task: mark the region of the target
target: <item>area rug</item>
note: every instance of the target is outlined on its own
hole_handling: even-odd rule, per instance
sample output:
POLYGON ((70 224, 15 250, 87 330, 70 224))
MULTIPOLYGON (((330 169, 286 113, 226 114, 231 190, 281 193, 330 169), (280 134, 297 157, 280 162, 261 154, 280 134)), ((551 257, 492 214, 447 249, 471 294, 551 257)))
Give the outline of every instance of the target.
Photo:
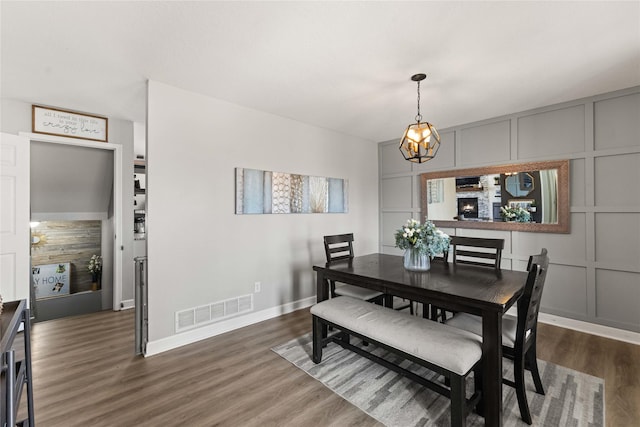
MULTIPOLYGON (((332 343, 324 349, 322 363, 315 365, 311 359, 312 349, 311 335, 307 334, 276 347, 272 350, 322 383, 336 393, 385 425, 391 427, 424 426, 450 426, 450 404, 448 399, 376 363, 332 343)), ((598 427, 604 425, 604 380, 547 362, 538 361, 546 396, 536 394, 531 375, 526 372, 528 402, 535 426, 554 427, 598 427)), ((515 390, 507 386, 503 386, 503 426, 527 426, 520 417, 515 390)), ((370 344, 366 349, 422 376, 434 378, 433 374, 424 368, 396 356, 379 347, 370 344)), ((473 412, 467 419, 468 426, 484 426, 484 419, 473 412)), ((513 365, 511 361, 504 359, 505 377, 512 378, 513 365)), ((473 386, 473 379, 467 380, 468 396, 473 386)), ((352 344, 360 345, 359 340, 352 338, 352 344)))

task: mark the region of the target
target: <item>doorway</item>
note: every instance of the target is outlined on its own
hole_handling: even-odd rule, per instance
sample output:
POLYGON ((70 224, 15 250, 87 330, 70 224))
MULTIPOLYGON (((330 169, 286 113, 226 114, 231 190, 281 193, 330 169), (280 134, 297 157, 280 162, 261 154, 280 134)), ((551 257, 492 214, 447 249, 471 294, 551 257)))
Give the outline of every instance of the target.
MULTIPOLYGON (((108 309, 120 310, 121 306, 122 282, 122 214, 121 190, 122 150, 120 145, 33 134, 20 135, 29 138, 30 152, 30 214, 32 223, 31 258, 32 273, 41 266, 50 265, 54 272, 54 278, 68 278, 69 282, 65 294, 45 295, 40 299, 36 294, 33 274, 30 293, 36 321, 108 309), (89 262, 94 255, 101 265, 99 280, 89 270, 89 262), (57 256, 45 256, 47 242, 51 245, 50 250, 59 252, 57 256), (68 271, 69 277, 55 272, 68 271)), ((42 276, 40 283, 51 278, 42 276)), ((49 293, 53 287, 44 289, 49 293)))

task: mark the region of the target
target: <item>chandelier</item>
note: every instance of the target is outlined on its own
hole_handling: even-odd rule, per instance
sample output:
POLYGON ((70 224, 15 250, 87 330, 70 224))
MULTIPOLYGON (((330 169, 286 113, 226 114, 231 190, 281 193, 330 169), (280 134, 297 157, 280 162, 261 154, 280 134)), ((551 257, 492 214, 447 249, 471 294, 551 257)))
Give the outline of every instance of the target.
POLYGON ((411 77, 411 80, 417 82, 417 114, 415 117, 416 123, 413 123, 408 126, 400 142, 399 148, 406 160, 416 163, 423 163, 435 157, 440 145, 440 137, 436 129, 432 124, 422 121, 422 116, 420 112, 420 82, 426 78, 426 74, 416 74, 411 77))

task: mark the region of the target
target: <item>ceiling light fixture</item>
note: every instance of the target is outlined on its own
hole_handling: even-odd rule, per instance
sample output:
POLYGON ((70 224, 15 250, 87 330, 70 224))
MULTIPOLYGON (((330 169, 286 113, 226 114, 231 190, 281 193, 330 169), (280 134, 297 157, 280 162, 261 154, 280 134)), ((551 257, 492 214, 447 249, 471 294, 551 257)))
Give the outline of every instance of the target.
POLYGON ((426 78, 426 74, 416 74, 411 77, 411 80, 417 82, 417 114, 415 117, 416 123, 410 124, 407 128, 400 142, 399 148, 406 160, 416 163, 423 163, 435 157, 440 145, 440 137, 435 127, 431 124, 427 122, 422 122, 422 117, 420 111, 420 82, 426 78))

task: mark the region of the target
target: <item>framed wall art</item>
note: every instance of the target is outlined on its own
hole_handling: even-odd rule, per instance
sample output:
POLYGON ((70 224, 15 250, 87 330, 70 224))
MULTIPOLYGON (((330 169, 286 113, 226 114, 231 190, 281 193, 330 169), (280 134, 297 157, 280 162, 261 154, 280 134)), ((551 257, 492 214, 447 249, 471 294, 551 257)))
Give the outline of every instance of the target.
POLYGON ((348 213, 348 183, 347 179, 322 177, 240 168, 236 168, 236 214, 266 214, 289 213, 348 213))
POLYGON ((108 138, 108 118, 88 114, 69 111, 55 108, 32 105, 32 132, 36 133, 107 142, 108 138))

